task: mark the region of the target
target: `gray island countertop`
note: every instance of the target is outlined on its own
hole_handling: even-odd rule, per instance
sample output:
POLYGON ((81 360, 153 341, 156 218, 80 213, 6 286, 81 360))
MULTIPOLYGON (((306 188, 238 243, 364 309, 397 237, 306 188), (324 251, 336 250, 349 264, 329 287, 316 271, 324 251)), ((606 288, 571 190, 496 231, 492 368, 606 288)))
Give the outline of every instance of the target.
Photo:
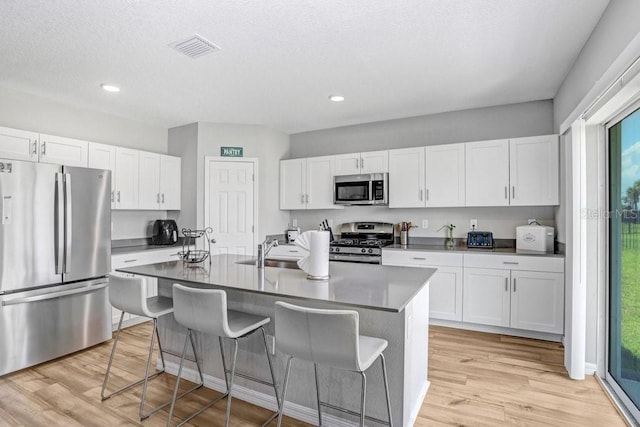
POLYGON ((330 262, 330 279, 325 281, 308 280, 302 270, 271 267, 259 269, 252 265, 238 264, 253 257, 237 255, 213 255, 211 266, 206 262, 193 267, 180 261, 175 261, 118 269, 117 271, 190 284, 200 287, 215 287, 291 298, 319 300, 347 306, 394 312, 401 312, 426 284, 436 270, 432 268, 397 267, 377 265, 340 262, 330 262))

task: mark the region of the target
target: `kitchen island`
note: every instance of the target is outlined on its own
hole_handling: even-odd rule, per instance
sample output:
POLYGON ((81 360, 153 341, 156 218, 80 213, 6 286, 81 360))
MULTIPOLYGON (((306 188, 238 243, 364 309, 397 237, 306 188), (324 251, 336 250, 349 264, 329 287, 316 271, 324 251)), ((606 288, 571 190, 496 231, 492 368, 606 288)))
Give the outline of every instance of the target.
MULTIPOLYGON (((387 339, 389 344, 386 353, 392 411, 395 425, 413 425, 428 388, 427 369, 429 288, 427 283, 436 269, 413 268, 336 262, 330 263, 330 279, 326 281, 309 281, 304 272, 297 269, 266 267, 261 270, 250 264, 251 257, 235 255, 215 255, 211 262, 192 266, 176 261, 119 269, 118 271, 157 278, 159 295, 170 296, 173 282, 200 288, 224 289, 227 293, 229 308, 274 317, 274 302, 283 301, 315 308, 350 308, 359 312, 361 334, 387 339)), ((297 360, 293 365, 287 396, 286 414, 310 423, 317 423, 315 388, 313 384, 313 364, 297 360)), ((359 375, 323 367, 319 369, 321 400, 358 411, 360 399, 359 375)), ((225 389, 217 337, 196 334, 196 345, 202 364, 206 386, 221 391, 225 389)), ((265 378, 269 376, 264 349, 259 337, 251 337, 241 343, 238 353, 238 371, 265 378)), ((386 420, 384 390, 379 362, 367 371, 367 415, 386 420)), ((233 395, 252 403, 275 410, 276 405, 271 388, 236 377, 233 395)), ((158 321, 164 349, 178 354, 181 350, 186 330, 177 324, 171 316, 166 316, 158 321)), ((357 419, 330 409, 322 408, 326 425, 353 425, 357 419)), ((277 352, 273 360, 280 389, 286 356, 277 352)), ((178 358, 167 354, 167 372, 176 373, 178 358)), ((186 364, 185 378, 196 380, 195 364, 186 364)), ((270 338, 274 334, 273 321, 265 328, 270 338)), ((273 341, 269 339, 269 346, 273 352, 273 341)))

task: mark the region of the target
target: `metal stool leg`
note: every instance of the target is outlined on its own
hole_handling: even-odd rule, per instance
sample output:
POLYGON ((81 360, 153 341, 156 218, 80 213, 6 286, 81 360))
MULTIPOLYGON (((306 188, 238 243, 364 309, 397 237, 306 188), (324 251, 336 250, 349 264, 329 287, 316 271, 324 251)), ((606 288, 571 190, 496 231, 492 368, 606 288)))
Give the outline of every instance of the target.
POLYGON ((191 330, 189 329, 185 338, 185 340, 178 370, 172 399, 167 423, 167 427, 171 425, 175 403, 177 399, 177 395, 179 387, 180 380, 185 358, 187 346, 191 335, 191 330))
POLYGON ((276 384, 275 376, 272 361, 267 342, 266 335, 263 327, 260 327, 262 334, 264 345, 269 367, 275 396, 278 410, 267 419, 262 425, 262 427, 267 425, 274 419, 278 416, 280 405, 280 400, 276 384))
POLYGON ((319 426, 322 426, 322 421, 321 406, 320 395, 318 377, 318 368, 316 363, 314 363, 314 368, 315 382, 316 390, 317 402, 318 418, 319 426))
POLYGON ((365 409, 366 387, 366 376, 364 372, 361 372, 362 380, 362 389, 361 404, 360 423, 360 427, 364 427, 365 417, 365 409))
POLYGON ((282 420, 284 407, 286 396, 287 387, 289 379, 291 365, 293 358, 292 356, 289 356, 286 366, 282 397, 281 396, 281 401, 278 418, 277 427, 281 427, 282 420))
POLYGON ((140 406, 139 411, 139 416, 141 420, 146 419, 156 411, 154 410, 144 414, 144 408, 146 400, 146 394, 153 352, 155 344, 155 339, 158 334, 157 331, 157 319, 153 317, 153 329, 150 343, 145 375, 143 383, 142 393, 140 406))
POLYGON ((110 356, 101 391, 101 400, 103 401, 111 397, 115 392, 105 397, 105 392, 107 385, 114 356, 116 351, 117 344, 118 342, 124 315, 125 313, 121 311, 121 314, 115 339, 112 348, 110 356))
POLYGON ((388 383, 386 365, 384 356, 381 352, 380 357, 381 362, 385 391, 386 399, 388 415, 389 423, 389 427, 393 427, 390 400, 388 383))
POLYGON ((234 382, 235 371, 236 367, 238 346, 238 340, 234 338, 234 346, 232 364, 228 390, 227 403, 226 414, 225 427, 228 427, 229 423, 231 407, 232 397, 232 390, 234 382))

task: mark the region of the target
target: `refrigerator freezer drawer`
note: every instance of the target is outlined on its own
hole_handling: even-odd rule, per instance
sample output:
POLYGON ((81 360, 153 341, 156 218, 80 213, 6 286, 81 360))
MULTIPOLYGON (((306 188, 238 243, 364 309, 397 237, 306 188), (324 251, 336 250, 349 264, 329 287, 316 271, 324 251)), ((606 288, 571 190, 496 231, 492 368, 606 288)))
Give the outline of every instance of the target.
POLYGON ((106 278, 85 282, 0 296, 0 375, 2 375, 83 349, 107 340, 111 338, 111 320, 106 278))

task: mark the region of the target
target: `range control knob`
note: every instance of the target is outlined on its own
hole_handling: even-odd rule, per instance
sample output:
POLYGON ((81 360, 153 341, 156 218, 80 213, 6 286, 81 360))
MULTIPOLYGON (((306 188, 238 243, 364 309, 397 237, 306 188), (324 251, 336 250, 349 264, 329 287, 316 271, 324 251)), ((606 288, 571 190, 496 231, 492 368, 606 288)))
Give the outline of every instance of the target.
POLYGON ((362 248, 361 251, 361 253, 366 253, 366 249, 362 248))
POLYGON ((369 254, 372 254, 373 252, 372 248, 371 250, 370 248, 368 251, 369 254))
POLYGON ((335 252, 339 252, 340 250, 340 248, 336 247, 335 250, 335 252))

